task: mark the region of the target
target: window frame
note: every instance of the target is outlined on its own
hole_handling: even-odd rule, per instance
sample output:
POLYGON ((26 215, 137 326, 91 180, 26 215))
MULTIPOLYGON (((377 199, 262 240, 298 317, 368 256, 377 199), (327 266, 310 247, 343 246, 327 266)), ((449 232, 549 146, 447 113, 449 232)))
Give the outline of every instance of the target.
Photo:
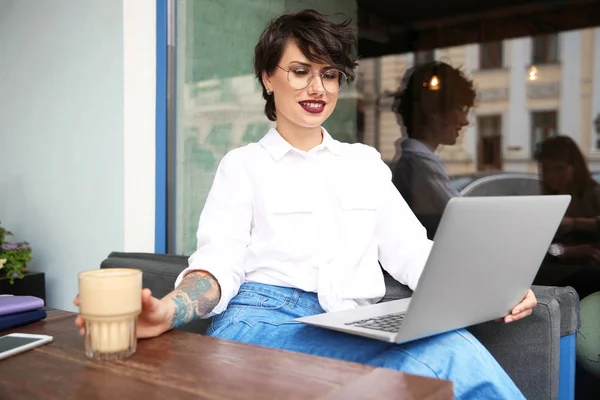
POLYGON ((503 41, 497 41, 493 42, 480 43, 479 47, 479 69, 482 70, 499 69, 503 68, 504 64, 504 58, 503 41))
POLYGON ((531 52, 531 62, 535 65, 540 65, 555 64, 559 62, 560 55, 559 52, 559 35, 555 33, 553 34, 541 35, 532 37, 531 52))
POLYGON ((475 167, 479 171, 488 170, 484 166, 496 166, 501 169, 503 162, 502 146, 503 136, 503 114, 499 113, 489 114, 478 115, 476 119, 477 123, 477 158, 475 167), (484 142, 487 140, 497 141, 496 145, 498 146, 499 153, 496 158, 492 155, 490 162, 484 162, 484 142), (490 128, 488 129, 481 129, 483 128, 490 128))
POLYGON ((530 132, 531 154, 532 159, 535 159, 536 154, 540 144, 545 140, 551 137, 558 135, 559 117, 559 109, 545 109, 543 110, 530 110, 530 132), (550 116, 551 114, 554 120, 553 123, 536 124, 536 117, 541 118, 550 116), (537 139, 535 130, 539 127, 543 129, 540 140, 537 139))

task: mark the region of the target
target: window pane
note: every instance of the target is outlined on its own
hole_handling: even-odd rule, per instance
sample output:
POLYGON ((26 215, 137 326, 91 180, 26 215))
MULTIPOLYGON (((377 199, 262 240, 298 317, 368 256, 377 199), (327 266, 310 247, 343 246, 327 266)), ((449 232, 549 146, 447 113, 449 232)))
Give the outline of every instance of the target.
POLYGON ((554 63, 559 60, 558 47, 558 34, 549 34, 551 35, 546 35, 534 37, 532 41, 532 64, 541 64, 554 63))
POLYGON ((425 63, 431 62, 435 60, 435 55, 434 50, 426 50, 424 51, 419 51, 415 53, 415 64, 418 65, 427 64, 425 63))
MULTIPOLYGON (((261 87, 255 78, 252 64, 254 48, 260 34, 269 20, 285 12, 307 8, 313 8, 327 14, 344 13, 333 18, 341 19, 350 18, 356 23, 356 4, 352 1, 339 1, 323 2, 316 0, 254 0, 250 1, 236 0, 219 1, 199 0, 177 0, 177 34, 176 167, 176 189, 175 198, 176 210, 175 233, 176 253, 189 255, 196 249, 195 235, 199 218, 218 165, 222 157, 230 150, 261 139, 270 127, 275 126, 264 116, 264 104, 261 87)), ((340 95, 335 112, 325 125, 331 135, 342 141, 353 142, 356 137, 356 107, 357 97, 354 87, 346 87, 340 95)))
POLYGON ((483 116, 478 118, 477 127, 478 127, 480 136, 493 136, 501 134, 500 128, 501 120, 501 116, 495 115, 490 116, 483 116))
POLYGON ((559 60, 559 44, 558 35, 554 34, 550 35, 548 35, 548 62, 551 63, 558 62, 559 60))
POLYGON ((532 38, 532 64, 542 64, 546 62, 546 47, 545 42, 546 44, 545 36, 540 36, 532 38))
POLYGON ((536 152, 543 141, 549 138, 557 135, 557 112, 555 111, 532 112, 532 150, 533 148, 532 156, 535 156, 536 152))
MULTIPOLYGON (((336 139, 350 142, 359 141, 377 148, 385 162, 396 165, 408 138, 407 119, 412 119, 413 138, 433 133, 437 140, 418 139, 433 147, 453 185, 459 191, 470 183, 491 175, 536 178, 541 176, 535 154, 540 144, 559 134, 567 136, 576 144, 593 176, 600 177, 599 136, 593 122, 600 110, 600 26, 592 26, 548 34, 548 21, 561 28, 577 2, 568 2, 564 18, 547 18, 533 12, 525 27, 522 15, 507 21, 506 28, 473 20, 476 10, 460 13, 456 4, 442 7, 447 16, 422 23, 408 20, 417 16, 419 7, 409 8, 397 1, 343 0, 177 0, 177 101, 175 227, 177 253, 189 255, 195 248, 195 234, 199 218, 219 162, 227 151, 259 140, 274 123, 266 120, 260 84, 256 81, 252 67, 253 50, 258 37, 268 20, 290 10, 314 8, 339 19, 349 18, 359 25, 359 61, 356 84, 340 93, 336 110, 325 126, 336 139), (406 77, 406 73, 435 59, 459 70, 463 80, 446 77, 439 68, 425 75, 417 90, 431 90, 425 101, 415 96, 407 98, 412 115, 402 116, 392 110, 406 77), (464 103, 470 101, 471 87, 476 92, 474 107, 469 110, 464 103), (434 45, 454 40, 458 43, 450 47, 434 45), (513 37, 513 32, 530 32, 531 36, 513 37), (435 89, 430 89, 433 76, 440 80, 435 89), (392 22, 405 17, 403 24, 392 22), (536 68, 530 76, 532 63, 536 68)), ((585 215, 600 215, 600 210, 587 209, 585 215)), ((518 188, 507 194, 518 194, 518 188)))
POLYGON ((503 49, 502 51, 503 43, 501 42, 492 42, 490 43, 484 43, 480 45, 480 68, 485 69, 502 68, 503 64, 503 49))

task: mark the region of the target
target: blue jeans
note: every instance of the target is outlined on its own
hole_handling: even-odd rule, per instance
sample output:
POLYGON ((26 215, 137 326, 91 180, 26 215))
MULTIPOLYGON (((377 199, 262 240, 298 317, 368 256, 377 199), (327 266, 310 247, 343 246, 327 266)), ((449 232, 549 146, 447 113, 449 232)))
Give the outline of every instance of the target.
POLYGON ((456 399, 500 399, 514 400, 525 399, 513 382, 487 350, 467 330, 459 330, 399 345, 310 326, 293 321, 297 318, 324 312, 320 306, 316 294, 294 289, 254 283, 244 283, 238 295, 232 299, 226 311, 216 316, 207 332, 210 336, 274 348, 281 349, 397 370, 417 375, 452 380, 456 399))

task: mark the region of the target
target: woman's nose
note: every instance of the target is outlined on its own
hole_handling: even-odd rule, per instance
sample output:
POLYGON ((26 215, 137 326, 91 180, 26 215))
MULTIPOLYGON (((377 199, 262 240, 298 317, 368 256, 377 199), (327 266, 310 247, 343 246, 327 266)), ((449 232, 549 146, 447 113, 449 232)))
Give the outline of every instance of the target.
POLYGON ((320 75, 313 75, 308 87, 311 94, 317 94, 322 95, 325 91, 320 75))

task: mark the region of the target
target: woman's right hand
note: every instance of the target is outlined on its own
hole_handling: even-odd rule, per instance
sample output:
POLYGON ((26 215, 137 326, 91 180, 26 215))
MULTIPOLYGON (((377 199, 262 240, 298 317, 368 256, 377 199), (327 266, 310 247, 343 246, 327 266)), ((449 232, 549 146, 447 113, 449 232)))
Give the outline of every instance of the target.
POLYGON ((570 246, 565 248, 564 257, 565 261, 576 262, 583 262, 595 265, 600 265, 600 250, 590 245, 577 245, 575 246, 570 246))
MULTIPOLYGON (((146 338, 155 337, 171 329, 171 311, 166 303, 154 297, 149 289, 143 289, 142 294, 142 310, 138 317, 137 330, 137 338, 146 338)), ((85 324, 82 316, 78 315, 74 323, 80 327, 80 334, 85 335, 85 324)), ((74 306, 79 306, 79 296, 74 299, 74 306)))

